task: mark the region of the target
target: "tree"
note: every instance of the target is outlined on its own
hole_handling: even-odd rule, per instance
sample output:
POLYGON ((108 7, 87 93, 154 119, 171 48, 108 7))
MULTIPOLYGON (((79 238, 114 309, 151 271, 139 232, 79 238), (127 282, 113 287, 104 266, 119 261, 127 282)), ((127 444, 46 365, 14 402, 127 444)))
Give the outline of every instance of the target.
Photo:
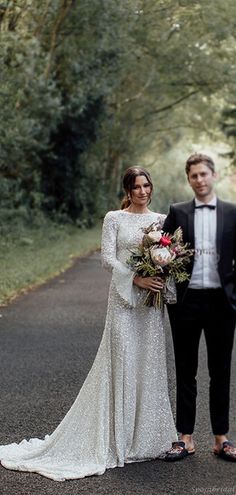
POLYGON ((202 1, 142 0, 92 0, 55 0, 19 0, 9 1, 2 2, 0 9, 0 25, 1 47, 0 53, 1 79, 0 106, 1 117, 0 128, 0 172, 2 179, 2 205, 18 208, 23 205, 29 211, 38 208, 48 213, 80 222, 91 222, 94 216, 117 204, 120 193, 120 176, 124 168, 134 163, 140 163, 149 149, 156 149, 159 155, 172 147, 183 135, 185 129, 191 127, 194 133, 210 132, 214 135, 219 116, 218 102, 224 102, 224 93, 234 82, 234 22, 236 6, 232 0, 225 6, 218 0, 211 0, 206 4, 202 1))

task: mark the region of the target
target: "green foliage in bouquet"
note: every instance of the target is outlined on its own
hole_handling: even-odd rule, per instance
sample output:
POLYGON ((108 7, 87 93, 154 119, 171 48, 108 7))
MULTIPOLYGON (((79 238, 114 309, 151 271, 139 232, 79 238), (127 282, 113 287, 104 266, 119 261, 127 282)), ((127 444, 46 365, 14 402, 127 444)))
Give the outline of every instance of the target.
POLYGON ((161 307, 164 302, 171 303, 176 302, 176 298, 173 296, 173 292, 171 288, 171 282, 181 283, 189 279, 189 274, 186 268, 190 261, 194 251, 189 248, 189 244, 183 242, 183 235, 181 227, 177 228, 173 234, 166 233, 160 229, 160 225, 155 222, 143 229, 144 235, 140 244, 135 251, 131 251, 131 255, 126 264, 138 275, 144 277, 162 277, 165 284, 164 289, 155 293, 149 290, 144 305, 150 306, 161 307))
POLYGON ((127 262, 131 269, 135 271, 140 276, 146 277, 149 276, 172 276, 177 283, 183 282, 189 279, 189 275, 186 269, 187 264, 190 263, 193 252, 188 243, 183 243, 183 236, 181 226, 171 235, 160 230, 157 230, 156 223, 154 222, 148 227, 143 229, 144 235, 142 241, 136 250, 131 252, 131 255, 127 262))

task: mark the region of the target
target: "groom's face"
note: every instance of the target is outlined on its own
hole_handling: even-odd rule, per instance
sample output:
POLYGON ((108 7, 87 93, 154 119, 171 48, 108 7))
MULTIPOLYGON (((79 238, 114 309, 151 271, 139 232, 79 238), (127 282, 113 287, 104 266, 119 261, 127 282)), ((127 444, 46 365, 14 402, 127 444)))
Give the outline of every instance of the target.
POLYGON ((211 170, 205 163, 202 162, 195 165, 191 165, 191 167, 188 175, 188 179, 189 183, 193 190, 197 198, 202 201, 207 197, 210 197, 213 193, 214 184, 216 177, 216 173, 211 170))

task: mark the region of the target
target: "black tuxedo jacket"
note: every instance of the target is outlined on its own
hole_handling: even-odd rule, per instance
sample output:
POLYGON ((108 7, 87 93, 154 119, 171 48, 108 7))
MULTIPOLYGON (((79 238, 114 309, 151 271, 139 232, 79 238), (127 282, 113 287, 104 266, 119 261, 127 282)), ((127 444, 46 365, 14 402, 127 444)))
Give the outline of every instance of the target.
MULTIPOLYGON (((236 205, 234 204, 217 199, 217 223, 216 246, 218 257, 218 270, 222 286, 232 308, 236 311, 236 205)), ((194 249, 194 222, 195 200, 171 205, 169 212, 164 223, 163 230, 166 232, 173 233, 177 227, 181 226, 183 231, 183 241, 189 243, 189 247, 194 249)), ((189 281, 177 284, 177 298, 178 302, 183 301, 189 281)), ((187 267, 190 277, 193 269, 194 256, 187 267)))

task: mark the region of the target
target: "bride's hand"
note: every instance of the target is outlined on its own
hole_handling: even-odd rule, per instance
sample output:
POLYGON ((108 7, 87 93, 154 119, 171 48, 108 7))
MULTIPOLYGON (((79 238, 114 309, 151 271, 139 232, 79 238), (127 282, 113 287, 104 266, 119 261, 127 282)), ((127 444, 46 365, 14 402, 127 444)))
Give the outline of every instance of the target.
POLYGON ((144 289, 151 290, 154 292, 157 292, 164 287, 163 279, 162 279, 159 277, 143 277, 136 275, 133 280, 133 283, 137 286, 144 289))

